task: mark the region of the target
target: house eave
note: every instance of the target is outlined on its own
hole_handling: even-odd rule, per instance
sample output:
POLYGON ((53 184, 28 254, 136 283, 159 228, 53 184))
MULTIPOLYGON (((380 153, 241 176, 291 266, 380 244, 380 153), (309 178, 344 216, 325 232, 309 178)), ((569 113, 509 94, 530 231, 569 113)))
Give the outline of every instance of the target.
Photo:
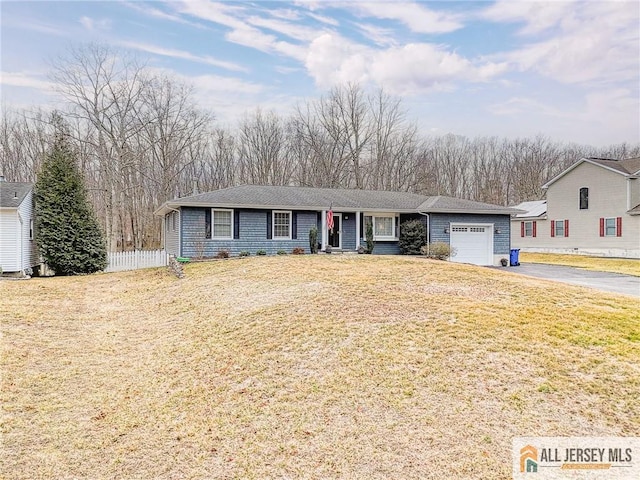
POLYGON ((554 183, 572 171, 579 166, 584 163, 588 163, 599 167, 609 171, 623 176, 629 178, 638 178, 634 175, 631 175, 609 167, 593 161, 588 158, 582 158, 572 165, 555 177, 550 180, 544 184, 541 188, 546 190, 554 183))
MULTIPOLYGON (((182 207, 204 208, 245 209, 277 210, 320 211, 328 210, 328 206, 308 205, 265 204, 248 204, 226 203, 196 202, 167 202, 154 211, 154 215, 163 216, 175 209, 182 207)), ((358 207, 350 206, 338 206, 333 206, 333 212, 348 212, 361 211, 387 213, 417 213, 417 209, 404 209, 382 208, 362 206, 358 207)))
POLYGON ((478 209, 456 209, 448 208, 444 209, 438 208, 434 208, 417 212, 422 214, 441 213, 445 214, 449 213, 460 214, 471 214, 494 215, 510 215, 517 214, 525 211, 517 209, 498 209, 494 210, 478 209))

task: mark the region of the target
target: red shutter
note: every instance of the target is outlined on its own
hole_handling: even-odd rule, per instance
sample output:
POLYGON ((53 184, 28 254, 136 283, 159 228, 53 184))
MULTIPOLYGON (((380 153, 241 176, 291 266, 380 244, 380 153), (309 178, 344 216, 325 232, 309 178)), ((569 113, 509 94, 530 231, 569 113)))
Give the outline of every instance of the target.
POLYGON ((621 237, 622 235, 622 217, 617 217, 616 220, 616 235, 617 237, 621 237))
POLYGON ((551 237, 555 237, 555 222, 553 219, 551 222, 551 237))
POLYGON ((605 235, 605 220, 604 218, 600 218, 600 237, 604 237, 605 235))
POLYGON ((525 222, 521 222, 521 237, 524 237, 525 235, 525 222))
POLYGON ((564 222, 564 235, 565 237, 569 237, 569 221, 567 218, 564 222))
POLYGON ((532 236, 535 237, 537 236, 537 223, 538 222, 534 221, 532 223, 532 236))

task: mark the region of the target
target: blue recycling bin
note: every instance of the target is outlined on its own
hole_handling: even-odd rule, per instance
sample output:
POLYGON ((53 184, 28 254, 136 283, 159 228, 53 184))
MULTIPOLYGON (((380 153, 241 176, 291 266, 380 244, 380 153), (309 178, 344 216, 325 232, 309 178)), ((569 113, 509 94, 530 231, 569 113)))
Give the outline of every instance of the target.
POLYGON ((510 266, 518 266, 520 265, 519 260, 519 253, 520 249, 511 249, 510 252, 510 266))

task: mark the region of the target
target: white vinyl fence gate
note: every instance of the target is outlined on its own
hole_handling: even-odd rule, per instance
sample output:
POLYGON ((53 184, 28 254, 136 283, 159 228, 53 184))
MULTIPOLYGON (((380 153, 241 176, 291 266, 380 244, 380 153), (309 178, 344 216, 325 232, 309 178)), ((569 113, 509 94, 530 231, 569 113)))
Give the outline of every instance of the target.
POLYGON ((168 265, 168 255, 165 250, 137 250, 126 252, 108 252, 108 265, 104 272, 113 272, 155 267, 160 267, 168 265))

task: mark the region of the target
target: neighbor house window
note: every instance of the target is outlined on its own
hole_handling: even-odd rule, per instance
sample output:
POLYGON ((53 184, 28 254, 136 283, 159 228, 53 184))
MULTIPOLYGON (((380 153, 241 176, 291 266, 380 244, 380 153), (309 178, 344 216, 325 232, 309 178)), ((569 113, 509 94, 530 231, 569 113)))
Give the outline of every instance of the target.
POLYGON ((373 228, 374 240, 398 240, 398 230, 399 220, 397 216, 391 215, 365 215, 365 225, 368 223, 372 223, 373 228))
POLYGON ((551 220, 551 237, 569 237, 569 220, 551 220))
POLYGON ((589 189, 586 187, 581 187, 579 193, 579 200, 580 204, 579 208, 582 210, 583 209, 588 209, 589 189))
POLYGON ((537 235, 537 222, 535 221, 524 221, 522 222, 521 223, 521 237, 536 237, 537 235))
POLYGON ((229 239, 233 238, 233 210, 217 209, 212 209, 211 212, 212 219, 211 223, 212 227, 211 237, 219 239, 229 239))
POLYGON ((34 223, 33 219, 30 219, 29 224, 29 240, 33 240, 34 238, 34 223))
POLYGON ((177 228, 177 212, 173 211, 171 214, 171 227, 172 231, 175 231, 177 228))
POLYGON ((273 226, 273 239, 291 239, 291 211, 274 211, 272 218, 273 226))
POLYGON ((622 217, 613 217, 609 218, 600 218, 600 236, 613 236, 622 237, 622 217))

